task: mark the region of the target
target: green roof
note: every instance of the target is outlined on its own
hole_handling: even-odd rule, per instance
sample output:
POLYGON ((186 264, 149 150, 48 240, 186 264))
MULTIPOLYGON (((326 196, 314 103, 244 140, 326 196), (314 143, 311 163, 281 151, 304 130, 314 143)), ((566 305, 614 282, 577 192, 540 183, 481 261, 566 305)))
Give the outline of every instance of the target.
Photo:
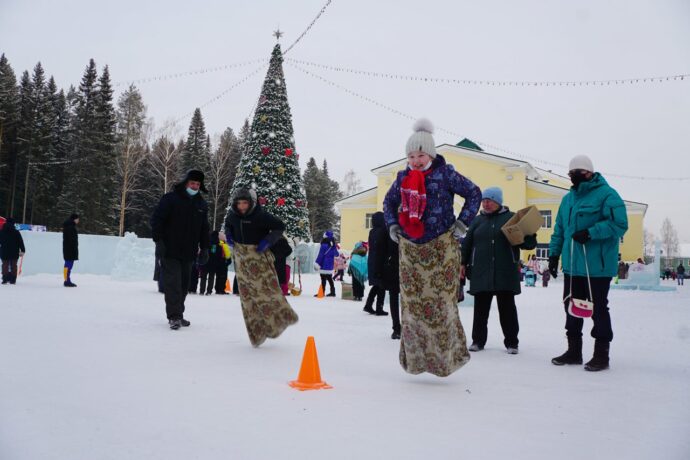
POLYGON ((464 139, 457 143, 456 146, 461 147, 467 148, 479 151, 483 151, 483 150, 479 145, 472 141, 466 138, 464 138, 464 139))

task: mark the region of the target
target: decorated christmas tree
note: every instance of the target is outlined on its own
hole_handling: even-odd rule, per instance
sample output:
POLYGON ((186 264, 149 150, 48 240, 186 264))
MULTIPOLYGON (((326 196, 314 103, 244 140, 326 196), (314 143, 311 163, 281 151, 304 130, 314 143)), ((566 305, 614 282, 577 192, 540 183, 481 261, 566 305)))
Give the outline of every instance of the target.
MULTIPOLYGON (((299 156, 295 148, 291 115, 282 65, 283 60, 280 45, 276 44, 273 50, 268 71, 262 87, 261 93, 251 127, 251 132, 245 146, 231 194, 239 188, 251 188, 256 191, 259 202, 265 210, 279 218, 286 224, 286 236, 309 240, 309 223, 306 198, 298 161, 299 156)), ((278 31, 275 36, 281 36, 278 31)))

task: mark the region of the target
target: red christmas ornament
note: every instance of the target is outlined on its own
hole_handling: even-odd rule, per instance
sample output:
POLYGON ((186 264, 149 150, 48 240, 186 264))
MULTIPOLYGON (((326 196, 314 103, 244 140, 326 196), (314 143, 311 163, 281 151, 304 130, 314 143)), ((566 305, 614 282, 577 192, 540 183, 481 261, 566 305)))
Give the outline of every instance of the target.
POLYGON ((263 206, 266 205, 267 201, 267 198, 263 196, 262 196, 258 198, 259 204, 263 206))
POLYGON ((293 152, 293 149, 291 148, 286 148, 285 151, 285 155, 289 157, 292 156, 293 152))
POLYGON ((302 207, 303 205, 303 201, 301 200, 296 200, 295 204, 297 208, 298 207, 302 207))
POLYGON ((298 161, 299 159, 299 154, 296 154, 295 157, 298 161))
POLYGON ((277 205, 280 206, 284 206, 286 201, 283 197, 281 197, 277 199, 277 205))
POLYGON ((264 155, 268 155, 270 153, 271 149, 269 146, 263 146, 262 145, 261 150, 264 155))

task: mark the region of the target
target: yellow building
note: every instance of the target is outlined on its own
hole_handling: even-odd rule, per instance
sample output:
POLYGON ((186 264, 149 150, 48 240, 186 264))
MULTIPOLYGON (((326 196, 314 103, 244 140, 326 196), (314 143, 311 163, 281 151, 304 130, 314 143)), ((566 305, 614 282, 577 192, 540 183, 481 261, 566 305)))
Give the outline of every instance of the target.
MULTIPOLYGON (((514 211, 533 205, 539 209, 545 222, 537 235, 538 245, 536 252, 538 258, 546 258, 548 254, 548 246, 561 199, 569 190, 571 184, 569 179, 546 170, 534 167, 529 162, 488 153, 483 151, 475 144, 466 139, 455 146, 444 144, 437 147, 437 151, 462 174, 470 179, 482 189, 492 186, 498 186, 503 190, 504 204, 514 211)), ((397 161, 374 168, 372 172, 377 176, 377 186, 340 200, 336 204, 341 216, 341 246, 349 251, 357 241, 366 241, 371 224, 371 214, 382 210, 384 197, 395 179, 398 172, 406 167, 406 157, 397 161)), ((621 258, 626 261, 634 261, 643 256, 643 221, 647 208, 647 204, 625 201, 628 215, 629 228, 623 239, 621 246, 621 258)), ((456 216, 459 212, 464 201, 461 197, 456 196, 455 203, 456 216)), ((524 260, 535 251, 525 251, 522 256, 524 260)))

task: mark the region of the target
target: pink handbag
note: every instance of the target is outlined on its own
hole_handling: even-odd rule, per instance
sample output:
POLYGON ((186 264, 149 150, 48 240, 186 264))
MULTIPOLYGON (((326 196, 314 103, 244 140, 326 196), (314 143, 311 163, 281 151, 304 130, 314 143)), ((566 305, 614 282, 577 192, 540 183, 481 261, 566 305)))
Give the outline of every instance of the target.
POLYGON ((589 292, 589 300, 572 298, 572 279, 573 277, 572 272, 573 252, 575 241, 571 245, 571 265, 570 286, 569 295, 564 299, 564 302, 570 299, 568 306, 568 312, 571 316, 579 318, 592 318, 594 306, 590 279, 586 254, 585 245, 582 244, 583 251, 585 259, 585 263, 589 292))

